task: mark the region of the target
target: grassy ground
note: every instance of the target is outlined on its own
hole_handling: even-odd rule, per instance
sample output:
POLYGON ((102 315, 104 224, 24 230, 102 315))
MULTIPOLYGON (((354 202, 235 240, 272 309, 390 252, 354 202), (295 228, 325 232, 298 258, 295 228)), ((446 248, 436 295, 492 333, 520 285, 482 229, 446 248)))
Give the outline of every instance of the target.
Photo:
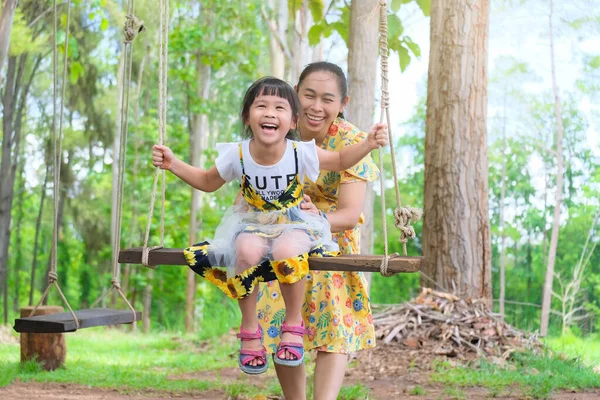
MULTIPOLYGON (((43 371, 37 362, 19 363, 19 344, 0 344, 0 387, 9 385, 17 379, 22 382, 30 381, 67 383, 99 388, 116 388, 125 393, 151 389, 155 391, 196 393, 212 389, 237 399, 256 398, 281 395, 281 390, 273 371, 250 383, 219 376, 219 370, 237 371, 236 355, 239 343, 230 337, 201 341, 194 338, 170 334, 126 334, 117 330, 97 328, 66 335, 68 354, 64 367, 52 372, 43 371)), ((359 384, 343 387, 340 398, 346 400, 364 399, 368 397, 367 389, 359 384)))
MULTIPOLYGON (((9 385, 14 381, 57 382, 104 388, 115 388, 124 393, 149 390, 176 393, 197 393, 207 390, 215 390, 237 399, 275 397, 282 394, 273 371, 257 379, 243 380, 233 373, 228 379, 219 375, 223 371, 237 371, 236 358, 238 342, 230 335, 204 340, 172 334, 126 334, 117 330, 101 329, 90 329, 67 335, 68 358, 64 367, 52 372, 43 371, 36 362, 19 364, 19 344, 0 344, 0 387, 9 385)), ((529 354, 514 355, 514 360, 506 366, 483 361, 469 367, 456 367, 443 360, 438 363, 427 384, 414 387, 408 395, 428 397, 428 385, 444 385, 443 398, 468 398, 468 387, 484 388, 490 396, 524 394, 533 398, 546 398, 559 389, 579 390, 587 388, 600 388, 600 376, 591 369, 600 364, 600 341, 594 338, 584 340, 569 336, 559 339, 550 339, 546 342, 555 352, 533 356, 529 354)), ((374 397, 367 387, 359 382, 343 388, 340 399, 355 400, 374 397)), ((314 363, 306 363, 310 373, 314 363)))

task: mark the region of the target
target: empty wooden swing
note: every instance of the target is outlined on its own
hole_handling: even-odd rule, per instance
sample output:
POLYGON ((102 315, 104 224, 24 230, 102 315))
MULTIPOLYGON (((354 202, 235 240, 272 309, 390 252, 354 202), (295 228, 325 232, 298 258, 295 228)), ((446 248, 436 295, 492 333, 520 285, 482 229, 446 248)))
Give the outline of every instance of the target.
MULTIPOLYGON (((342 255, 335 257, 309 257, 309 266, 310 270, 381 272, 385 276, 400 273, 419 272, 422 267, 423 257, 407 257, 406 243, 408 239, 416 237, 411 223, 419 220, 421 216, 421 211, 411 207, 401 207, 394 151, 394 143, 392 139, 389 111, 387 24, 387 11, 385 6, 379 5, 380 21, 381 79, 381 115, 380 122, 384 122, 384 114, 387 122, 395 191, 397 207, 394 212, 396 226, 400 231, 400 241, 403 245, 403 256, 388 254, 386 211, 385 198, 383 154, 379 150, 380 186, 383 232, 384 255, 342 255)), ((119 252, 118 263, 141 264, 150 267, 160 265, 187 265, 182 248, 164 248, 164 221, 165 171, 160 171, 157 166, 155 176, 145 239, 143 247, 124 249, 119 252), (152 217, 157 184, 159 174, 162 174, 162 193, 161 234, 159 246, 148 247, 148 240, 150 224, 152 217)), ((162 102, 159 107, 159 144, 164 144, 166 128, 166 107, 162 102)), ((161 44, 161 48, 159 66, 166 70, 166 60, 168 49, 161 44)), ((164 91, 159 94, 159 98, 166 99, 166 74, 161 82, 165 86, 164 91)))
MULTIPOLYGON (((54 146, 54 220, 53 239, 50 258, 50 268, 48 276, 48 286, 37 304, 32 310, 29 317, 15 319, 14 330, 21 333, 55 333, 72 332, 82 328, 111 325, 134 323, 142 318, 142 313, 134 309, 122 291, 119 280, 120 272, 120 266, 118 262, 118 251, 120 240, 123 179, 127 125, 127 115, 122 114, 120 130, 121 146, 119 153, 118 196, 117 201, 118 205, 115 220, 115 233, 113 240, 113 275, 111 281, 112 287, 96 300, 89 309, 74 311, 59 286, 57 272, 58 214, 58 206, 60 191, 60 169, 62 160, 61 147, 63 132, 63 117, 69 36, 70 12, 70 0, 67 3, 66 32, 62 79, 62 90, 60 98, 60 112, 58 132, 56 128, 57 114, 56 110, 57 96, 57 34, 56 1, 54 5, 54 50, 53 54, 54 92, 53 138, 54 146), (47 315, 33 316, 48 294, 52 286, 56 287, 69 312, 51 314, 47 315), (112 289, 116 289, 130 310, 98 308, 93 308, 101 302, 112 289)), ((129 4, 129 15, 125 24, 125 37, 122 49, 126 66, 123 70, 124 78, 123 82, 129 82, 131 77, 132 48, 135 35, 130 32, 140 32, 143 28, 138 20, 133 17, 133 0, 129 4)), ((123 86, 121 94, 123 100, 127 101, 129 97, 129 84, 123 86)))

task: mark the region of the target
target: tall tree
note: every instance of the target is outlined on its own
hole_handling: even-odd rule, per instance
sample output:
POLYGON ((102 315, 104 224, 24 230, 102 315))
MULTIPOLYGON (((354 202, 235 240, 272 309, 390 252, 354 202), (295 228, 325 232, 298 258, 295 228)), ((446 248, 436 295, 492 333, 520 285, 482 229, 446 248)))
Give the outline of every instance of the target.
POLYGON ((13 21, 15 10, 17 6, 18 0, 2 0, 2 8, 0 16, 0 87, 2 87, 4 83, 2 71, 3 71, 5 62, 8 55, 8 51, 9 47, 13 21))
MULTIPOLYGON (((362 130, 368 130, 373 123, 375 95, 375 89, 377 73, 378 43, 378 29, 377 18, 366 24, 364 18, 377 6, 379 0, 365 0, 363 1, 353 1, 351 5, 348 41, 348 81, 350 101, 347 112, 349 120, 362 130)), ((361 253, 368 254, 373 252, 373 205, 374 193, 369 182, 364 206, 365 222, 361 229, 361 253)), ((369 282, 372 274, 367 275, 369 282)))
POLYGON ((546 336, 548 331, 549 320, 554 273, 560 225, 560 219, 563 190, 563 131, 562 114, 560 98, 556 79, 555 64, 553 29, 553 0, 550 1, 549 25, 550 53, 551 72, 554 97, 554 107, 556 122, 555 153, 556 161, 556 183, 552 229, 546 271, 543 294, 540 327, 540 336, 546 336))
POLYGON ((421 282, 423 286, 431 287, 433 282, 440 287, 466 296, 481 297, 491 300, 491 261, 490 230, 488 212, 488 166, 486 121, 487 113, 487 53, 489 22, 489 0, 431 0, 430 50, 425 145, 425 170, 423 243, 424 267, 421 282))

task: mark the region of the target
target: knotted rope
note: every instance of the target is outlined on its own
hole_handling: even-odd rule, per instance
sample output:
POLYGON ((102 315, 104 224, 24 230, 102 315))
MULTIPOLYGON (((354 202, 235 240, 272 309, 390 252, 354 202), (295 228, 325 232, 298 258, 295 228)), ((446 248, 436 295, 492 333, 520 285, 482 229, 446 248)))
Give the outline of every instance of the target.
POLYGON ((113 250, 112 257, 112 264, 113 268, 111 282, 111 288, 103 293, 89 308, 93 308, 103 300, 112 289, 116 290, 132 312, 133 314, 133 329, 137 329, 136 320, 137 316, 134 307, 128 300, 121 287, 120 280, 121 271, 118 256, 120 248, 121 238, 122 214, 122 205, 124 186, 124 179, 127 142, 128 125, 129 105, 130 83, 132 74, 133 54, 133 41, 139 32, 144 31, 143 22, 134 16, 135 0, 130 0, 128 4, 128 12, 124 26, 124 35, 122 48, 123 60, 121 102, 119 136, 117 195, 117 203, 115 213, 115 222, 112 246, 113 250))
MULTIPOLYGON (((150 251, 164 247, 165 204, 166 182, 166 172, 157 167, 155 173, 147 221, 144 243, 142 249, 142 265, 147 267, 154 268, 155 266, 149 264, 149 255, 150 251), (159 176, 161 177, 161 206, 160 229, 160 245, 156 246, 148 247, 148 243, 154 209, 157 187, 159 176)), ((158 84, 159 88, 158 113, 158 128, 159 134, 158 143, 163 146, 166 142, 167 110, 166 104, 167 100, 168 64, 168 37, 169 7, 168 0, 159 0, 159 65, 158 84)))
POLYGON ((65 45, 63 63, 61 96, 60 99, 60 110, 58 132, 57 131, 57 113, 58 83, 58 49, 57 36, 58 30, 57 1, 53 0, 53 109, 52 136, 54 145, 53 148, 53 166, 54 170, 53 183, 53 195, 54 199, 53 208, 53 236, 50 259, 50 266, 48 274, 48 284, 42 296, 28 316, 33 316, 48 294, 51 287, 56 287, 63 301, 66 305, 76 324, 76 329, 79 329, 80 324, 75 313, 63 293, 58 283, 57 266, 57 255, 58 233, 59 228, 58 219, 58 215, 60 192, 60 176, 62 157, 63 120, 64 110, 64 101, 66 90, 66 82, 67 62, 70 25, 70 10, 71 0, 67 0, 67 14, 65 32, 65 45))
MULTIPOLYGON (((395 218, 395 226, 401 231, 400 238, 403 248, 403 255, 407 255, 406 241, 410 238, 415 238, 415 233, 414 229, 410 224, 419 220, 421 216, 421 211, 412 207, 402 207, 401 202, 398 182, 394 148, 389 111, 389 96, 387 26, 387 5, 386 1, 381 0, 372 13, 373 16, 379 8, 380 20, 380 36, 379 40, 380 50, 381 80, 381 110, 380 123, 384 122, 384 116, 388 127, 388 135, 393 173, 393 177, 396 199, 396 208, 393 213, 395 218)), ((387 212, 385 198, 385 191, 383 153, 383 149, 379 149, 379 168, 381 172, 380 180, 380 196, 382 215, 384 250, 384 255, 380 267, 381 274, 385 276, 389 276, 394 274, 388 272, 388 264, 390 258, 398 256, 396 253, 390 256, 388 253, 387 228, 387 212)))
POLYGON ((138 19, 135 15, 131 14, 126 14, 126 20, 124 26, 124 38, 123 43, 132 43, 138 34, 146 30, 145 26, 143 21, 138 19))

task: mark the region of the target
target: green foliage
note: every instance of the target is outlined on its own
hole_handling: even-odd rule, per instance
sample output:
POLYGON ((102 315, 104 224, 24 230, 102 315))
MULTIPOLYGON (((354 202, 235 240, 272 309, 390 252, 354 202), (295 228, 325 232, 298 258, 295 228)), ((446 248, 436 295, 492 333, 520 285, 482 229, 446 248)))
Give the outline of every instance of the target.
POLYGON ((45 51, 45 44, 48 39, 48 33, 44 34, 35 34, 30 26, 21 9, 17 6, 13 19, 13 24, 11 29, 11 33, 9 51, 9 56, 17 56, 24 53, 33 54, 39 54, 45 51))
MULTIPOLYGON (((411 52, 414 57, 420 57, 420 47, 408 36, 404 35, 404 28, 400 19, 396 13, 400 10, 401 5, 415 1, 419 6, 424 14, 428 17, 430 0, 399 0, 392 1, 391 8, 392 12, 388 14, 388 46, 389 50, 397 53, 399 57, 400 68, 403 72, 409 64, 411 59, 411 52)), ((309 43, 313 46, 319 43, 323 37, 328 39, 334 31, 340 35, 346 44, 348 44, 348 40, 350 21, 350 7, 347 3, 338 4, 335 1, 334 6, 340 18, 330 21, 325 18, 314 18, 315 22, 308 32, 309 43)))

